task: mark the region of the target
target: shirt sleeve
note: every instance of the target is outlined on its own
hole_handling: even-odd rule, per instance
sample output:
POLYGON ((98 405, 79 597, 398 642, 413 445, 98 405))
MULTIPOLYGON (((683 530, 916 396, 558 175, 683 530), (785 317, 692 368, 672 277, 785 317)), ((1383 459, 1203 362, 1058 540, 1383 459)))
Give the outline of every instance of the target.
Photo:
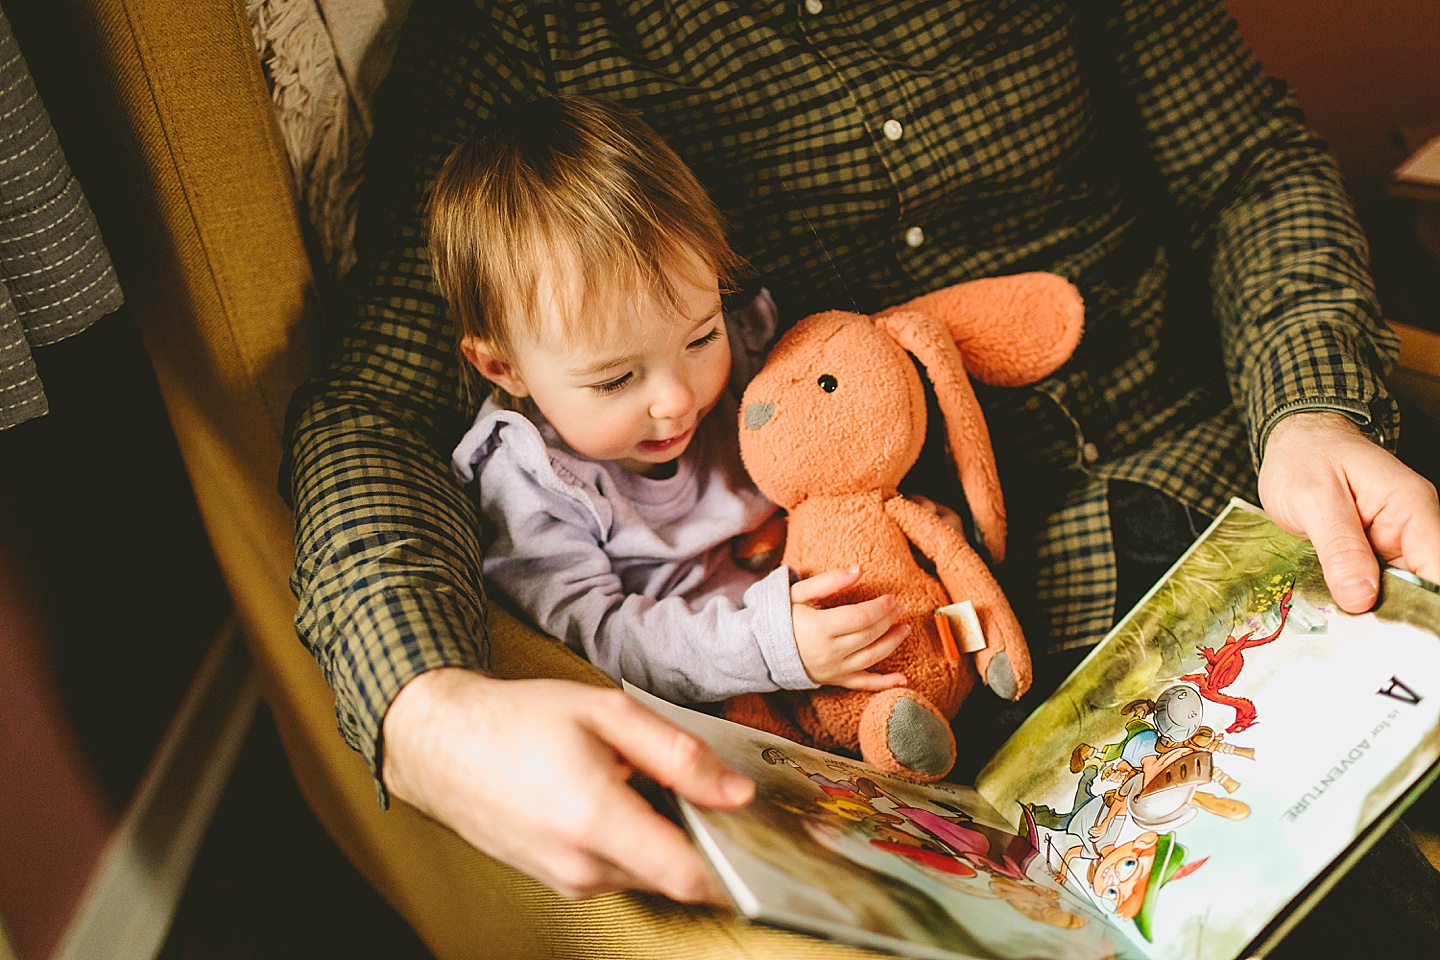
POLYGON ((1219 0, 1119 0, 1105 31, 1145 139, 1165 189, 1178 211, 1182 235, 1208 270, 1212 313, 1220 325, 1224 363, 1231 393, 1247 415, 1253 458, 1258 465, 1268 431, 1280 417, 1299 410, 1328 409, 1344 413, 1392 448, 1398 431, 1398 414, 1382 383, 1397 353, 1397 341, 1382 321, 1368 262, 1368 248, 1336 168, 1322 141, 1309 131, 1286 85, 1265 75, 1219 0))
POLYGON ((376 101, 383 118, 367 153, 357 275, 364 279, 328 365, 292 399, 287 490, 296 513, 296 562, 291 585, 299 600, 296 629, 335 692, 339 731, 370 765, 383 806, 388 803, 382 778, 382 720, 397 692, 417 674, 439 666, 484 668, 488 662, 480 581, 481 559, 475 503, 449 473, 447 453, 469 420, 459 393, 452 329, 429 269, 422 229, 425 191, 451 146, 502 105, 540 90, 544 80, 521 30, 504 24, 504 5, 460 12, 416 7, 389 80, 376 101), (458 111, 452 87, 463 78, 468 84, 467 109, 458 111))
POLYGON ((788 568, 778 568, 746 589, 739 604, 721 592, 690 598, 672 595, 658 599, 627 591, 604 549, 594 513, 582 500, 534 482, 516 468, 503 447, 479 469, 482 510, 497 526, 497 536, 487 553, 484 569, 487 585, 508 595, 546 633, 564 641, 617 682, 626 680, 677 704, 716 702, 741 693, 815 688, 799 659, 792 626, 788 568))

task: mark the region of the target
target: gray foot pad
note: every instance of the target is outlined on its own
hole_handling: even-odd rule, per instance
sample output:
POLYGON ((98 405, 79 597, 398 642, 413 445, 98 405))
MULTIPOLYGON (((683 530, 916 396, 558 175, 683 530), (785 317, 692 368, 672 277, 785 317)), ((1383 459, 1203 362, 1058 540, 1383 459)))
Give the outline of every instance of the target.
POLYGON ((896 761, 908 769, 925 776, 939 776, 947 772, 952 761, 951 750, 951 736, 947 723, 910 698, 900 698, 891 707, 886 729, 887 744, 896 761))
POLYGON ((996 694, 1006 700, 1014 700, 1017 690, 1017 682, 1006 652, 1002 650, 993 658, 986 671, 986 684, 996 694))

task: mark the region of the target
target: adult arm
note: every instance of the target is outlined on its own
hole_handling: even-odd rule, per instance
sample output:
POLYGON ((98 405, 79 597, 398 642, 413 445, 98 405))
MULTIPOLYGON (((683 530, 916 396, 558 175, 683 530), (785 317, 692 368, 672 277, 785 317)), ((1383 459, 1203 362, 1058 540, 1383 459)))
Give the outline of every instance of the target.
POLYGON ((560 682, 546 685, 533 710, 516 706, 531 686, 492 680, 475 671, 487 666, 476 511, 449 473, 444 453, 463 430, 449 326, 429 272, 420 231, 423 190, 451 145, 508 101, 542 88, 543 73, 516 25, 495 22, 508 15, 502 10, 441 11, 417 6, 385 95, 393 102, 367 157, 370 196, 358 275, 365 278, 354 315, 326 369, 292 403, 292 493, 297 519, 297 628, 334 689, 341 732, 370 764, 384 804, 388 787, 486 852, 573 896, 637 887, 691 901, 712 892, 701 862, 675 826, 653 815, 619 774, 629 768, 647 769, 678 792, 703 803, 732 804, 749 795, 699 742, 655 718, 639 719, 623 695, 560 682), (531 817, 516 817, 510 798, 544 795, 554 801, 531 817), (461 111, 456 83, 467 86, 468 109, 461 111), (477 724, 483 716, 512 718, 503 724, 477 724), (437 12, 456 20, 422 22, 437 12))
POLYGON ((1289 91, 1261 71, 1219 0, 1123 0, 1109 26, 1124 83, 1139 112, 1140 126, 1191 248, 1208 263, 1213 313, 1219 323, 1229 389, 1247 414, 1262 502, 1280 524, 1313 540, 1336 601, 1351 612, 1369 608, 1376 596, 1379 575, 1374 552, 1433 579, 1440 574, 1440 514, 1433 488, 1369 438, 1393 450, 1399 416, 1382 383, 1396 353, 1396 340, 1383 323, 1368 266, 1368 250, 1337 171, 1322 142, 1308 131, 1289 91))

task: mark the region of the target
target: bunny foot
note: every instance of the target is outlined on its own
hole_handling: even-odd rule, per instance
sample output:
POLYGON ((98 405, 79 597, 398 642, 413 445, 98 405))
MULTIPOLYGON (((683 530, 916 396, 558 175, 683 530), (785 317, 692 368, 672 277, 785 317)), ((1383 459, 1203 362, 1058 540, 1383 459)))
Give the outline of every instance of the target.
POLYGON ((988 688, 1001 698, 1012 701, 1018 700, 1031 686, 1031 665, 1027 655, 1013 661, 1009 652, 1004 648, 996 650, 988 649, 977 654, 976 666, 988 688))
POLYGON ((1016 699, 1020 693, 1019 685, 1007 653, 1002 650, 993 657, 985 668, 985 682, 996 694, 1005 699, 1012 700, 1016 699))
POLYGON ((860 750, 863 758, 880 769, 922 782, 936 781, 950 771, 956 759, 956 744, 948 722, 923 695, 907 688, 895 688, 875 695, 868 702, 861 716, 859 727, 860 750))

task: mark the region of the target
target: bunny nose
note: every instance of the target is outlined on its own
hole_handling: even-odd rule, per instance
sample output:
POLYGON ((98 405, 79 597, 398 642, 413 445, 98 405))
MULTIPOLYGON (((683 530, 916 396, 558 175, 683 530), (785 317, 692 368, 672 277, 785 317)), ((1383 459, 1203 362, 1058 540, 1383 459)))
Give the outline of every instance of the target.
POLYGON ((766 401, 756 401, 745 406, 744 413, 744 422, 747 429, 758 430, 772 419, 776 410, 776 404, 766 401))

